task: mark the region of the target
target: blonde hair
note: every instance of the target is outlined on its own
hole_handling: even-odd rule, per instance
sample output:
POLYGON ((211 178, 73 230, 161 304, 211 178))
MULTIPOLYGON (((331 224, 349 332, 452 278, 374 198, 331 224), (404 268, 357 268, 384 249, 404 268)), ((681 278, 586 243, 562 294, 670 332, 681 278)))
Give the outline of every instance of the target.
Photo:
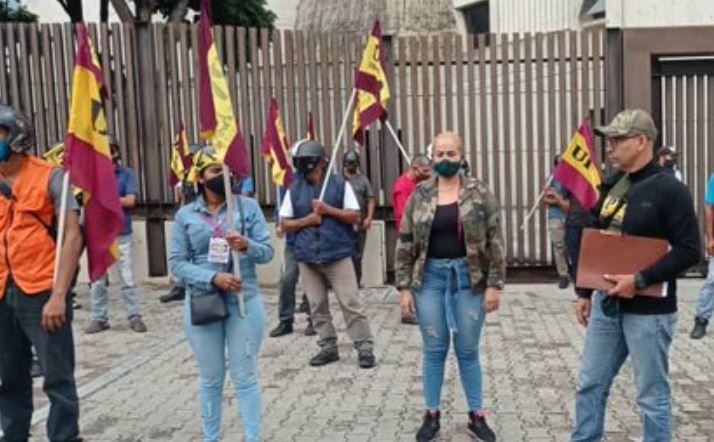
POLYGON ((443 139, 449 139, 455 143, 460 153, 464 156, 464 147, 462 139, 456 132, 450 131, 443 131, 435 136, 432 143, 435 148, 438 140, 443 139))

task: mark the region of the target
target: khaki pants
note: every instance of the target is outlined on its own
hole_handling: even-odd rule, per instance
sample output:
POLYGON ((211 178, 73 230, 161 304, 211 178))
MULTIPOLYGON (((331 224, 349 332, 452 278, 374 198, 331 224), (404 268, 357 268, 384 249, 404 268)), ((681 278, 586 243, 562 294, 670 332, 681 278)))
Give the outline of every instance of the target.
POLYGON ((553 249, 553 254, 558 274, 560 277, 564 277, 568 276, 567 251, 565 241, 565 221, 558 219, 549 219, 548 224, 551 238, 551 242, 553 249))
POLYGON ((300 275, 307 292, 314 327, 319 335, 319 345, 324 348, 337 348, 337 336, 329 307, 328 282, 335 293, 342 311, 348 334, 352 340, 357 350, 373 350, 373 343, 369 323, 364 313, 364 308, 359 299, 359 292, 353 263, 350 256, 334 262, 322 264, 299 264, 300 275))

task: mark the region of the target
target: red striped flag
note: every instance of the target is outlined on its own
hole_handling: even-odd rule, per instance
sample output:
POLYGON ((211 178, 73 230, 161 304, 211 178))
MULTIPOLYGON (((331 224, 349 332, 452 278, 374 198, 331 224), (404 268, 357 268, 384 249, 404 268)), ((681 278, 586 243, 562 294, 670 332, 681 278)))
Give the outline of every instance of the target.
POLYGON ((72 184, 83 191, 85 229, 90 280, 95 281, 102 277, 118 256, 117 239, 123 227, 123 214, 108 140, 106 136, 107 124, 104 114, 102 100, 104 92, 103 77, 99 63, 87 33, 85 25, 80 23, 76 26, 78 43, 74 72, 70 118, 65 144, 66 150, 64 161, 72 184))
POLYGON ((596 205, 599 199, 599 189, 602 179, 594 150, 594 143, 589 118, 586 118, 578 129, 562 156, 561 160, 553 173, 553 177, 563 185, 580 203, 587 211, 596 205))
POLYGON ((277 102, 274 97, 271 100, 261 147, 261 153, 266 161, 272 165, 271 169, 271 173, 274 183, 278 186, 288 188, 292 182, 293 178, 292 167, 290 163, 288 154, 289 144, 285 132, 283 123, 279 113, 277 102))

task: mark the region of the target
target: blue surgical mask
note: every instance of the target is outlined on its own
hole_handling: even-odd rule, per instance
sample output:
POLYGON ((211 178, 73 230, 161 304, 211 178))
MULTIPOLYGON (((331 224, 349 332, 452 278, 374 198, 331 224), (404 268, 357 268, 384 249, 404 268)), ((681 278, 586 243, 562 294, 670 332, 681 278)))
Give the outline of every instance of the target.
POLYGON ((0 140, 0 163, 7 161, 10 155, 11 151, 9 142, 6 140, 0 140))

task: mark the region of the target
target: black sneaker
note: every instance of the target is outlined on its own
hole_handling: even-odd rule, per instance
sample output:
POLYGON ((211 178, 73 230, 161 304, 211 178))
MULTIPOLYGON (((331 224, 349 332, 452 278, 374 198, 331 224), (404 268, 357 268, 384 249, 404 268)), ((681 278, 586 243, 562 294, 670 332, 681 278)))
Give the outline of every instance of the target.
POLYGON ((412 315, 408 316, 402 316, 401 320, 401 324, 410 325, 418 325, 418 321, 415 315, 412 315))
POLYGON ((376 366, 376 359, 372 351, 373 350, 360 350, 358 354, 358 363, 361 368, 366 369, 372 368, 376 366))
POLYGON ((293 333, 293 324, 290 322, 280 322, 269 334, 269 336, 274 338, 286 335, 293 333))
POLYGON ((469 415, 469 420, 467 428, 467 432, 471 437, 484 442, 496 442, 496 437, 494 433, 487 424, 484 417, 472 411, 469 415))
POLYGON ((560 276, 559 279, 558 285, 559 289, 564 289, 568 287, 570 282, 570 280, 568 276, 560 276))
POLYGON ((695 324, 690 336, 691 339, 700 339, 706 334, 706 330, 708 323, 707 319, 697 317, 695 320, 695 324))
POLYGON ((309 362, 311 366, 323 366, 335 362, 339 360, 339 354, 337 348, 323 348, 317 355, 312 358, 309 362))
POLYGON ((317 335, 317 332, 314 327, 313 324, 312 320, 308 319, 308 324, 304 332, 304 335, 307 336, 313 336, 317 335))
POLYGON ((424 416, 423 423, 416 435, 416 442, 427 442, 431 441, 435 439, 439 436, 440 428, 440 413, 438 410, 432 414, 431 412, 427 411, 424 416))
POLYGON ((185 288, 177 286, 174 286, 168 294, 160 296, 159 301, 162 303, 166 303, 176 301, 181 301, 185 299, 185 288))

